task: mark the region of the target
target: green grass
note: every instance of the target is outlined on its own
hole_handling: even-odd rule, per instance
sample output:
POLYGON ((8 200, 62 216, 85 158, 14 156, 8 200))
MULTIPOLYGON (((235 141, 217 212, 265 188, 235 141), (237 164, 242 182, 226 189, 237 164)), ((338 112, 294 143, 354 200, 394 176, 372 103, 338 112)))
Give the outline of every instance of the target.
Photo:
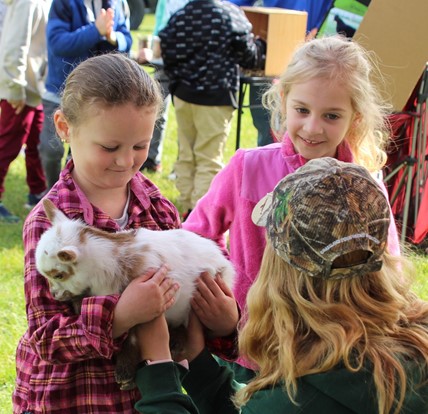
MULTIPOLYGON (((11 413, 11 394, 14 386, 15 370, 15 350, 17 342, 26 329, 25 305, 23 291, 23 252, 21 236, 22 227, 22 223, 8 225, 0 224, 0 284, 1 288, 0 305, 0 366, 0 413, 11 413)), ((175 202, 178 194, 173 181, 168 180, 167 176, 171 171, 177 155, 177 145, 176 124, 174 111, 171 106, 162 162, 164 171, 160 174, 148 173, 149 177, 159 186, 166 197, 175 202)), ((19 156, 12 164, 6 180, 5 204, 23 220, 28 212, 23 208, 28 190, 25 183, 25 169, 23 156, 19 156)), ((415 291, 428 300, 428 282, 425 278, 428 274, 428 257, 420 255, 414 255, 414 261, 417 267, 417 275, 415 283, 415 291)), ((242 118, 241 147, 252 147, 256 145, 256 131, 253 127, 249 111, 245 110, 242 118)), ((236 126, 236 112, 232 128, 226 147, 225 156, 226 161, 232 156, 235 150, 236 126)), ((134 33, 136 37, 140 33, 150 33, 153 26, 154 19, 153 15, 146 15, 139 31, 134 33)))

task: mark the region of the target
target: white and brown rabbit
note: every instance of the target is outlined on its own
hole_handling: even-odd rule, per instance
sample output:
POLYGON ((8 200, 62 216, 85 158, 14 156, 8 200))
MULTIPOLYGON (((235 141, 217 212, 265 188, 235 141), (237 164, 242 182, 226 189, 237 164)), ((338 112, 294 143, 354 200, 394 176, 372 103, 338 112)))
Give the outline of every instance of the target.
MULTIPOLYGON (((80 312, 80 305, 82 297, 121 293, 131 280, 143 274, 150 268, 157 268, 166 263, 170 269, 168 275, 180 285, 174 304, 166 313, 167 322, 171 328, 187 325, 190 301, 195 289, 195 282, 202 272, 208 271, 213 277, 219 273, 230 287, 234 277, 234 268, 214 242, 189 231, 182 229, 155 231, 142 228, 134 230, 111 233, 89 226, 84 221, 68 219, 50 200, 44 199, 43 205, 47 216, 53 226, 43 233, 36 248, 36 266, 38 271, 48 279, 52 296, 57 300, 72 302, 76 312, 80 312)), ((116 361, 116 379, 122 389, 134 388, 134 377, 139 355, 132 330, 116 361)))

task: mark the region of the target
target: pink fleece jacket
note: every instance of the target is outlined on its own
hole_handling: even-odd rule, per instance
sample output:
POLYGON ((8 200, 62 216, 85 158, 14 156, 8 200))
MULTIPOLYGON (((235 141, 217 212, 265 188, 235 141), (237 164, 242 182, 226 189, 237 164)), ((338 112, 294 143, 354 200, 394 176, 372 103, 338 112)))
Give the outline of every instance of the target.
MULTIPOLYGON (((269 192, 273 191, 276 184, 285 176, 293 172, 307 161, 296 152, 287 134, 282 142, 252 149, 241 149, 237 151, 225 168, 216 175, 206 195, 200 199, 195 208, 183 224, 184 228, 216 241, 223 250, 227 252, 226 234, 229 230, 229 250, 230 258, 235 267, 236 273, 234 288, 235 297, 241 309, 245 309, 247 292, 254 281, 260 268, 263 253, 266 242, 265 229, 254 225, 251 219, 251 213, 257 202, 269 192)), ((392 253, 400 254, 398 237, 395 223, 392 219, 389 234, 389 248, 392 253)), ((344 142, 338 146, 337 158, 342 161, 353 162, 353 157, 348 144, 344 142)), ((387 196, 387 191, 382 182, 379 183, 387 196)))

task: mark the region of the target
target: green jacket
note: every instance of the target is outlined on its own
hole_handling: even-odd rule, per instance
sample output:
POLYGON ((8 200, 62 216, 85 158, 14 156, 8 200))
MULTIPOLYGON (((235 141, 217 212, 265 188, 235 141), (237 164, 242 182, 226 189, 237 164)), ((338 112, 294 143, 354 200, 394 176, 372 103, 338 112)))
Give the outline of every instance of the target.
MULTIPOLYGON (((243 385, 233 380, 233 372, 226 366, 220 366, 208 352, 204 351, 191 363, 189 371, 176 363, 168 363, 146 366, 140 369, 137 374, 137 381, 142 397, 136 405, 136 409, 147 414, 226 414, 239 412, 230 401, 230 396, 243 385), (182 386, 186 389, 187 394, 182 392, 182 386)), ((298 405, 293 404, 284 390, 280 385, 272 388, 256 392, 245 406, 241 410, 241 414, 259 414, 263 413, 276 414, 333 414, 378 414, 374 385, 371 372, 364 369, 357 373, 352 373, 344 368, 339 368, 329 372, 301 377, 298 382, 298 405)), ((416 390, 409 387, 404 406, 399 414, 419 414, 428 413, 428 383, 416 390)), ((409 363, 408 373, 416 384, 421 380, 417 363, 409 363)))

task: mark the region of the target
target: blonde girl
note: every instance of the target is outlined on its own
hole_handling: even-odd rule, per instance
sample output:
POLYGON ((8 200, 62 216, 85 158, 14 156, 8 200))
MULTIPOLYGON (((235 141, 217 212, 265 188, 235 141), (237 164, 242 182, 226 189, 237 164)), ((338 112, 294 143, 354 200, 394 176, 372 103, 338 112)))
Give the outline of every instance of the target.
MULTIPOLYGON (((375 69, 365 50, 353 41, 342 37, 326 37, 309 41, 298 48, 280 79, 267 93, 265 101, 272 113, 272 119, 281 142, 258 148, 238 150, 224 169, 215 177, 207 194, 201 199, 183 225, 184 228, 216 241, 229 254, 238 274, 233 292, 245 318, 245 307, 247 292, 255 280, 259 271, 265 245, 265 230, 251 222, 251 213, 257 202, 270 192, 282 178, 295 171, 309 160, 324 157, 333 157, 341 161, 358 163, 373 172, 378 171, 385 162, 384 144, 387 137, 386 109, 372 80, 372 73, 375 69), (226 237, 227 231, 229 240, 227 245, 226 237)), ((389 249, 394 254, 399 254, 399 246, 395 222, 391 220, 389 236, 389 249)), ((200 318, 204 318, 205 302, 195 300, 195 311, 200 318)), ((248 368, 255 368, 243 359, 238 359, 238 364, 248 368)))

